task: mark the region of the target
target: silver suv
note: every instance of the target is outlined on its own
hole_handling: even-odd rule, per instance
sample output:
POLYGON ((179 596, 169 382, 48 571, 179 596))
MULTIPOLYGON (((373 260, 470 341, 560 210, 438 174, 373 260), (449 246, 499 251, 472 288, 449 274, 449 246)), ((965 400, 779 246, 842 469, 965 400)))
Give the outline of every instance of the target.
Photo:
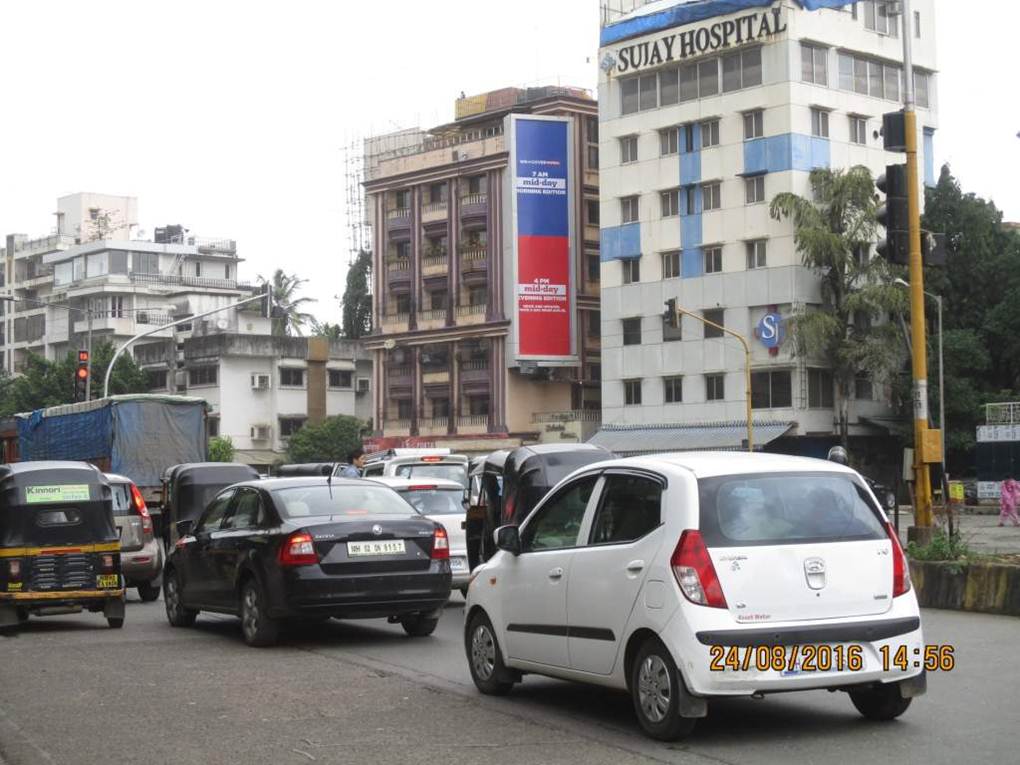
POLYGON ((153 523, 140 491, 130 478, 114 474, 105 474, 112 490, 114 519, 120 535, 121 547, 121 569, 127 587, 136 587, 140 598, 146 602, 154 601, 159 597, 161 572, 163 567, 163 551, 153 532, 153 523))

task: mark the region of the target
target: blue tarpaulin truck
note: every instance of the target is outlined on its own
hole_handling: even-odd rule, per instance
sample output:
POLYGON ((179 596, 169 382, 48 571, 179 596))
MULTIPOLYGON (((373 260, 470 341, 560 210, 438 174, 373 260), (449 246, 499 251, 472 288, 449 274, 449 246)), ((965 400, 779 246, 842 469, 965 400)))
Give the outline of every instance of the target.
POLYGON ((175 464, 204 461, 206 457, 206 402, 200 398, 179 396, 138 394, 114 396, 87 402, 52 407, 16 415, 19 459, 23 461, 36 460, 79 460, 93 463, 102 470, 126 476, 138 486, 150 507, 154 509, 161 505, 161 482, 165 469, 175 464))

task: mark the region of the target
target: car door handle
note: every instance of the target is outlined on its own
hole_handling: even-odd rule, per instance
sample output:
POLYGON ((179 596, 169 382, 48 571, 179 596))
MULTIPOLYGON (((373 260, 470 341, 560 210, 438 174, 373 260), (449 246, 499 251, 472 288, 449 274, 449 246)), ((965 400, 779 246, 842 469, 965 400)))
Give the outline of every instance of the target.
POLYGON ((553 580, 557 580, 562 578, 564 572, 561 567, 557 567, 552 569, 548 572, 548 577, 553 580))
POLYGON ((628 572, 635 573, 640 572, 645 566, 645 562, 642 560, 633 560, 627 564, 626 569, 628 572))

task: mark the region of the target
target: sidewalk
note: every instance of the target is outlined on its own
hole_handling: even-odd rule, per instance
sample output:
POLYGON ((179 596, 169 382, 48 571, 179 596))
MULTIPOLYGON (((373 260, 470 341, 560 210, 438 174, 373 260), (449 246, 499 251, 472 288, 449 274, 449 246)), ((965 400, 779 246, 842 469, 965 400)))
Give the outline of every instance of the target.
MULTIPOLYGON (((989 507, 980 507, 980 514, 962 513, 958 516, 958 525, 962 537, 969 547, 976 552, 988 554, 1020 554, 1020 527, 1009 525, 998 528, 998 508, 994 508, 994 514, 985 514, 993 508, 989 507)), ((899 530, 902 543, 906 546, 907 528, 913 524, 913 516, 909 506, 901 506, 899 516, 899 530)))

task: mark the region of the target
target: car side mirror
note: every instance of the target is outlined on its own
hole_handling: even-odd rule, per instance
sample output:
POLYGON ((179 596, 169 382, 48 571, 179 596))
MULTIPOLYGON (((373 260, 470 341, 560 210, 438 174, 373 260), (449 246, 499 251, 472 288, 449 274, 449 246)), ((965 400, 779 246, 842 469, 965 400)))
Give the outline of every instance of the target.
POLYGON ((498 528, 495 532, 495 542, 498 549, 506 551, 517 557, 521 552, 520 536, 518 527, 514 525, 507 525, 498 528))
POLYGON ((192 533, 195 523, 193 519, 177 521, 176 527, 178 538, 184 537, 192 533))

